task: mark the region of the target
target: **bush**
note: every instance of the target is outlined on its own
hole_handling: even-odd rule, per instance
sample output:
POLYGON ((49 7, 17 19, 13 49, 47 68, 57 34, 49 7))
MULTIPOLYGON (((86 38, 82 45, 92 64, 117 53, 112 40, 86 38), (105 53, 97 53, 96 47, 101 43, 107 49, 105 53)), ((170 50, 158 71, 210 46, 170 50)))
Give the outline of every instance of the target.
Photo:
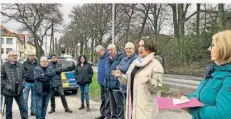
POLYGON ((91 99, 95 101, 99 101, 100 99, 100 87, 97 80, 97 74, 95 71, 92 79, 92 83, 90 84, 89 91, 89 95, 91 99))
MULTIPOLYGON (((96 101, 100 101, 100 96, 101 98, 100 93, 100 87, 97 80, 97 74, 95 71, 94 73, 91 85, 90 84, 89 93, 90 99, 96 101)), ((167 84, 163 84, 161 91, 161 92, 165 94, 169 89, 168 85, 167 84)))

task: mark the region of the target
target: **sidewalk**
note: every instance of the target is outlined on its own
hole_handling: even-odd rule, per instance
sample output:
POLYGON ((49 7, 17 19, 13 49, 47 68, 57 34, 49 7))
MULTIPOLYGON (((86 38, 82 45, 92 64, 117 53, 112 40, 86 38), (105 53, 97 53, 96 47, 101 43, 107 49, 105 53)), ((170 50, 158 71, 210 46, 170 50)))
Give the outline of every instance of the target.
MULTIPOLYGON (((56 95, 56 113, 50 114, 47 113, 47 116, 46 119, 93 119, 100 114, 99 112, 100 102, 90 101, 90 105, 91 111, 89 112, 84 111, 86 110, 78 110, 78 108, 80 105, 80 98, 74 95, 68 95, 70 96, 66 96, 68 102, 69 108, 74 112, 72 113, 68 113, 64 112, 64 109, 62 105, 60 97, 57 97, 56 95)), ((160 114, 158 119, 191 119, 191 116, 187 113, 181 110, 174 110, 170 111, 160 111, 160 114)), ((18 108, 18 107, 15 102, 15 100, 14 99, 13 108, 13 119, 20 119, 20 114, 18 108)), ((29 119, 35 119, 35 117, 29 116, 29 119)), ((49 103, 47 112, 50 110, 50 105, 49 103)), ((3 119, 5 119, 5 117, 0 118, 3 119)), ((29 113, 30 115, 30 110, 29 113)))

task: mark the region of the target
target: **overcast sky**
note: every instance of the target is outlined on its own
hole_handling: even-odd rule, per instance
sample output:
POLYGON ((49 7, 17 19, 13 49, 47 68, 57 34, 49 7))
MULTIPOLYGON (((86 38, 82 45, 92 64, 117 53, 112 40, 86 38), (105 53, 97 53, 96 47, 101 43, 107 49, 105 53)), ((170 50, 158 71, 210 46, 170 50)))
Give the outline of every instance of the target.
MULTIPOLYGON (((62 4, 61 10, 63 13, 64 24, 66 25, 70 22, 70 18, 68 16, 74 6, 81 5, 80 3, 66 3, 62 4)), ((10 22, 4 23, 3 20, 5 19, 2 15, 1 18, 1 24, 11 31, 12 32, 21 33, 18 29, 21 25, 21 24, 13 20, 9 21, 10 22)), ((44 42, 45 42, 43 46, 44 51, 45 49, 45 53, 47 52, 48 54, 49 50, 49 43, 50 42, 46 43, 46 39, 44 42)), ((54 34, 57 39, 59 39, 59 37, 63 34, 57 33, 54 34)), ((47 39, 50 39, 48 36, 47 39)))
MULTIPOLYGON (((71 11, 73 7, 79 5, 78 3, 72 3, 74 4, 70 3, 65 3, 63 4, 62 5, 61 10, 63 13, 64 24, 68 24, 70 21, 69 17, 68 16, 68 15, 71 11)), ((4 18, 5 17, 1 16, 1 21, 2 19, 1 24, 3 25, 11 31, 16 32, 16 33, 20 31, 16 30, 19 28, 21 24, 16 22, 17 21, 13 21, 13 20, 6 23, 3 22, 4 18)))

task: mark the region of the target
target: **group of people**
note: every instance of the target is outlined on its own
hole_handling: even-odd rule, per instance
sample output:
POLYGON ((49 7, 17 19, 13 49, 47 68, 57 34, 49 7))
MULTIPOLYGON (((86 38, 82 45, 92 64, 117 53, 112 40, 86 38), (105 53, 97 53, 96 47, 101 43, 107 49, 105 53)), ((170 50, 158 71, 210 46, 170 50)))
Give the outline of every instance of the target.
MULTIPOLYGON (((125 46, 126 54, 119 52, 118 53, 115 45, 111 44, 106 49, 100 45, 95 48, 95 52, 100 56, 98 67, 98 81, 101 88, 101 105, 100 109, 101 115, 95 118, 96 119, 158 119, 159 113, 155 99, 155 97, 161 95, 161 86, 162 88, 164 70, 161 64, 162 63, 156 55, 157 51, 152 39, 146 38, 141 38, 138 43, 138 56, 135 52, 135 45, 129 41, 125 46)), ((186 95, 189 98, 197 98, 203 105, 202 107, 186 108, 182 109, 191 114, 193 119, 231 119, 231 115, 230 111, 231 107, 231 29, 216 33, 212 37, 212 41, 211 45, 208 49, 211 55, 211 59, 214 63, 208 66, 206 71, 204 80, 202 80, 195 93, 186 95)))
MULTIPOLYGON (((8 60, 5 62, 1 62, 1 106, 0 111, 3 112, 2 108, 3 94, 5 99, 5 103, 3 104, 6 108, 6 119, 12 119, 12 109, 13 99, 15 99, 18 105, 22 119, 28 119, 28 97, 31 90, 31 116, 36 116, 36 119, 45 119, 46 115, 47 107, 50 99, 51 103, 51 109, 48 114, 55 113, 55 94, 57 91, 61 99, 62 103, 65 110, 65 112, 72 113, 72 110, 69 109, 64 93, 63 87, 61 79, 61 72, 71 71, 75 71, 75 75, 79 80, 77 81, 80 86, 81 92, 81 97, 83 97, 83 93, 85 95, 87 102, 87 111, 90 111, 89 106, 89 100, 88 93, 89 85, 88 85, 91 81, 93 75, 93 71, 91 65, 87 61, 85 56, 80 56, 78 65, 68 66, 70 67, 65 67, 57 61, 56 55, 51 55, 51 61, 49 64, 47 57, 41 57, 40 61, 37 60, 34 53, 29 53, 27 60, 23 64, 17 61, 17 54, 13 51, 9 51, 8 56, 8 60)), ((81 109, 85 106, 82 103, 81 109)), ((80 99, 83 102, 84 97, 80 99)))
POLYGON ((101 115, 95 119, 122 119, 126 118, 133 119, 151 119, 155 118, 158 113, 157 106, 155 102, 155 96, 160 95, 161 87, 163 82, 163 78, 164 70, 162 65, 155 57, 157 53, 156 47, 153 41, 148 37, 146 38, 141 38, 138 43, 138 54, 136 54, 135 45, 131 42, 127 42, 125 45, 125 53, 119 52, 114 44, 108 45, 107 49, 100 45, 95 48, 96 53, 100 56, 99 60, 98 69, 98 81, 100 85, 101 89, 101 105, 100 109, 101 115), (124 108, 126 104, 126 109, 124 108))
MULTIPOLYGON (((160 96, 163 82, 164 68, 163 70, 162 62, 158 60, 156 46, 153 41, 147 37, 143 37, 138 42, 138 55, 136 52, 135 44, 128 42, 125 45, 125 53, 118 51, 116 45, 112 44, 105 48, 99 44, 95 49, 96 54, 99 56, 98 69, 98 81, 101 91, 101 102, 100 111, 101 115, 95 119, 158 119, 159 111, 155 99, 156 96, 160 96)), ((66 112, 72 112, 68 107, 62 86, 61 77, 61 72, 70 71, 74 70, 77 81, 80 87, 81 95, 81 104, 78 110, 81 110, 85 108, 84 100, 86 100, 86 111, 90 111, 89 104, 89 86, 92 81, 93 71, 91 64, 88 63, 86 56, 82 55, 78 57, 78 64, 74 67, 62 67, 57 61, 56 55, 51 55, 51 64, 48 64, 48 61, 46 57, 41 57, 39 65, 38 62, 35 58, 34 54, 30 54, 27 61, 22 64, 17 62, 17 54, 11 50, 8 54, 9 61, 5 62, 1 65, 1 90, 3 95, 4 93, 6 108, 6 119, 12 119, 12 106, 13 98, 15 99, 18 105, 22 119, 28 119, 28 109, 27 102, 30 89, 32 90, 31 115, 36 115, 36 119, 45 119, 49 99, 51 99, 51 109, 49 113, 55 112, 55 104, 54 95, 56 90, 61 97, 62 102, 66 112)), ((212 43, 208 49, 211 54, 211 59, 214 63, 207 68, 204 79, 202 80, 195 93, 186 95, 189 98, 197 98, 203 105, 202 107, 186 108, 182 109, 191 114, 193 119, 231 119, 230 109, 231 111, 231 29, 214 34, 212 37, 212 43)))

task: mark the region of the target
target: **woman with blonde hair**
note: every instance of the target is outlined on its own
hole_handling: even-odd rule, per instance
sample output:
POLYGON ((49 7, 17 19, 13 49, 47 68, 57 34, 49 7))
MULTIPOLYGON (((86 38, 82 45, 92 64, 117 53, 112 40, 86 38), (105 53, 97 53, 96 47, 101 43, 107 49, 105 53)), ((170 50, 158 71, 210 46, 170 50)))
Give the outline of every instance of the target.
POLYGON ((162 86, 164 70, 161 64, 155 57, 155 53, 157 53, 156 47, 155 46, 152 40, 148 38, 144 38, 144 39, 139 40, 139 46, 138 50, 139 58, 135 59, 130 66, 126 74, 121 73, 121 71, 117 69, 116 71, 112 72, 114 75, 119 77, 121 83, 127 84, 127 92, 126 109, 126 113, 125 118, 128 119, 153 119, 157 118, 158 114, 158 109, 156 104, 155 97, 159 95, 160 97, 161 86, 162 86))
POLYGON ((227 30, 225 31, 219 32, 212 36, 212 41, 211 46, 207 49, 210 51, 211 55, 211 60, 215 63, 211 65, 211 72, 206 75, 204 80, 202 80, 197 89, 195 93, 187 95, 188 98, 196 98, 201 102, 203 103, 203 107, 192 108, 184 109, 187 111, 192 115, 192 119, 231 119, 231 112, 230 114, 231 106, 231 30, 227 30))

